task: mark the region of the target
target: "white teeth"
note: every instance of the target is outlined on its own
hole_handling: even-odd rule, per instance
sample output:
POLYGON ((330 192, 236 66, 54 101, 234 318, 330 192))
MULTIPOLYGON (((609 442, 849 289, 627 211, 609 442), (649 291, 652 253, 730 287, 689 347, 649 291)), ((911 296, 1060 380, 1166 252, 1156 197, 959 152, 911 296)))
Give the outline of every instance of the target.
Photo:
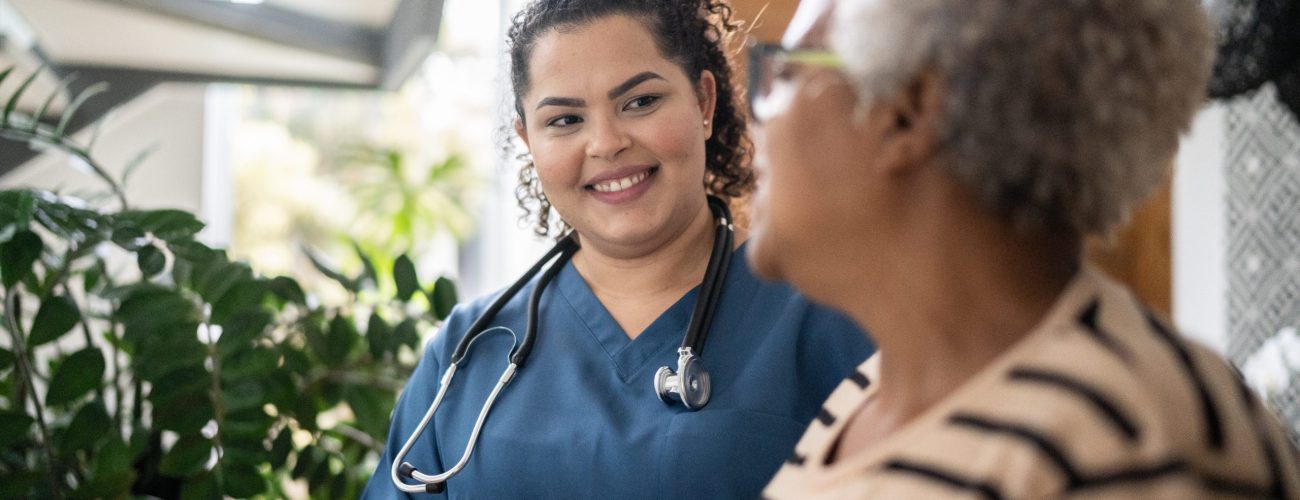
POLYGON ((625 178, 612 180, 600 183, 593 186, 596 191, 609 193, 618 192, 629 188, 645 180, 649 175, 649 171, 625 178))

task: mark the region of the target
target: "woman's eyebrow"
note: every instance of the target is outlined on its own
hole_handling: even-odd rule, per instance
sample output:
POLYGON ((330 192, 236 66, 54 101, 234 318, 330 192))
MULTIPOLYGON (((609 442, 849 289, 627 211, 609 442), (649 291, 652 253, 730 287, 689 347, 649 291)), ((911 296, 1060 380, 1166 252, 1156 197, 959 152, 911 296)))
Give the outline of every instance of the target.
MULTIPOLYGON (((622 83, 616 86, 607 93, 608 98, 612 100, 626 93, 645 81, 657 79, 667 81, 663 77, 651 71, 645 71, 634 76, 622 83)), ((580 98, 558 97, 548 97, 540 100, 535 110, 549 105, 553 106, 572 107, 586 107, 586 101, 580 98)))
POLYGON ((651 71, 645 71, 634 76, 622 83, 616 86, 607 93, 608 98, 611 100, 615 99, 624 94, 643 82, 654 79, 665 80, 663 77, 651 71))
POLYGON ((567 107, 585 107, 586 103, 585 100, 577 98, 557 97, 548 97, 541 100, 535 109, 536 110, 548 105, 567 107))

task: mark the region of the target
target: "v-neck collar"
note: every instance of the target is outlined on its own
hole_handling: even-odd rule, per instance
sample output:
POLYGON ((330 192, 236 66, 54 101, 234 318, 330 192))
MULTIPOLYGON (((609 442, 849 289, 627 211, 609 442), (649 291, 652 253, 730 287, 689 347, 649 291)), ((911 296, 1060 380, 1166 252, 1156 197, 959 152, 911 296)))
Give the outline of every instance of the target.
POLYGON ((634 339, 630 338, 596 296, 591 288, 570 260, 555 279, 559 294, 586 328, 587 332, 605 351, 622 381, 629 382, 649 360, 664 351, 674 352, 684 337, 699 291, 698 285, 687 292, 661 314, 634 339))

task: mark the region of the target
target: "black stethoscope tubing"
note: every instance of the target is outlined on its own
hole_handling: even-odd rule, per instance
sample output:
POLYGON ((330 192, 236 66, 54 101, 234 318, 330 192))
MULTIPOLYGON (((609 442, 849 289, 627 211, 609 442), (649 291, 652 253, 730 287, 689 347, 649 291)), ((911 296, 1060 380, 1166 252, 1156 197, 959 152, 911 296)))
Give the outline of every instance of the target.
MULTIPOLYGON (((390 474, 393 482, 399 490, 410 493, 438 493, 444 490, 446 481, 458 473, 466 465, 488 413, 500 393, 530 356, 537 333, 542 293, 580 247, 571 232, 565 236, 489 306, 474 322, 459 343, 441 380, 437 394, 421 421, 394 458, 390 474), (465 359, 472 344, 481 334, 492 329, 489 325, 500 311, 538 272, 542 273, 529 297, 525 335, 520 344, 511 350, 510 362, 482 407, 461 459, 451 469, 435 475, 424 474, 403 460, 442 402, 458 367, 465 359), (416 485, 406 483, 402 477, 414 479, 422 484, 416 485)), ((715 220, 715 233, 709 260, 687 331, 679 348, 678 371, 663 366, 655 375, 655 392, 667 404, 673 399, 680 400, 687 409, 695 410, 707 404, 711 394, 708 374, 698 360, 721 295, 730 262, 734 240, 731 214, 725 202, 713 196, 708 196, 707 202, 715 220)))

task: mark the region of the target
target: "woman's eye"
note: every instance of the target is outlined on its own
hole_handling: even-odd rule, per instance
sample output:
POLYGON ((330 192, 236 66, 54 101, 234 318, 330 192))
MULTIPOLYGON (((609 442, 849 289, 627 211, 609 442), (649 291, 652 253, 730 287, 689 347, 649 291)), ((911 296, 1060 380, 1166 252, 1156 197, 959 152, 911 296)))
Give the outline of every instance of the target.
POLYGON ((561 128, 570 126, 582 122, 581 118, 574 115, 566 115, 554 118, 545 124, 549 127, 561 128))
POLYGON ((630 110, 643 109, 649 107, 658 102, 661 98, 660 96, 649 95, 637 97, 629 101, 625 108, 625 109, 630 110))

